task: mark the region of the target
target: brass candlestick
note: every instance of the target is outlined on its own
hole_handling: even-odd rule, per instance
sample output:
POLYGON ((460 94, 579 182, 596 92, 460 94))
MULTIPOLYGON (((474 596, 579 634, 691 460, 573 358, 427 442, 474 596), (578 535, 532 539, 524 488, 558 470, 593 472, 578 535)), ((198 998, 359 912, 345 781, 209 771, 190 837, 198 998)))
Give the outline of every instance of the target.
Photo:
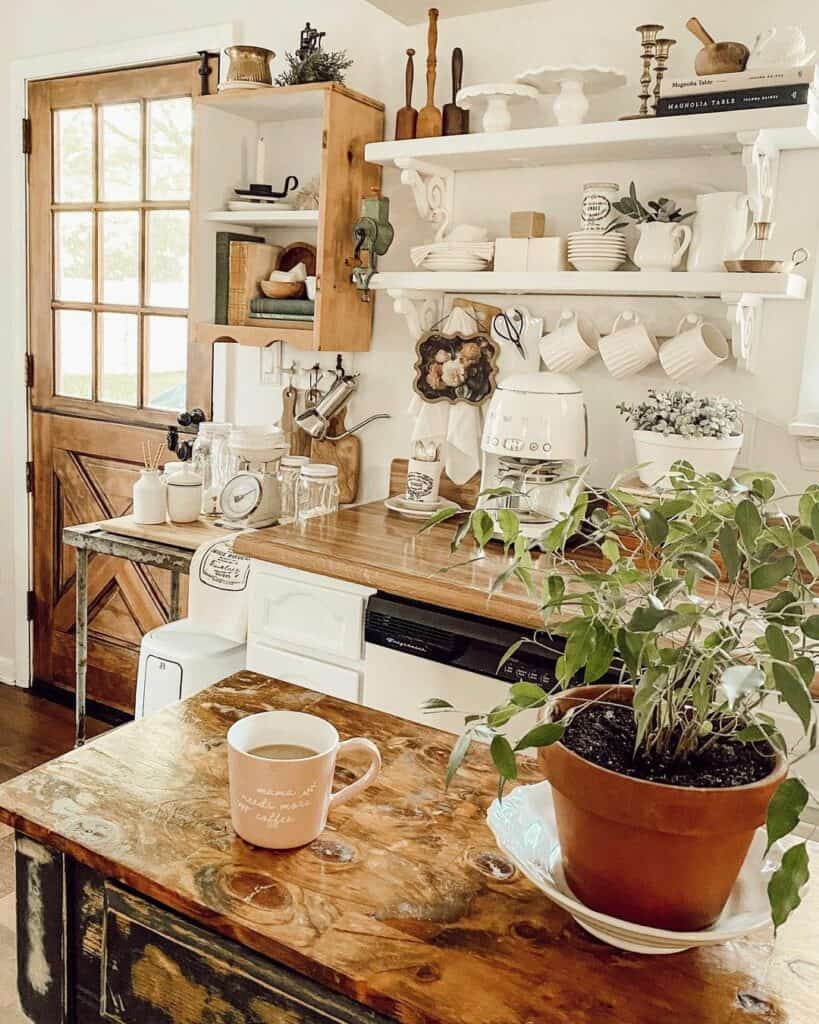
POLYGON ((634 119, 652 116, 648 109, 648 103, 651 96, 651 83, 652 79, 651 68, 655 52, 655 47, 658 34, 663 30, 664 26, 657 24, 644 24, 637 27, 636 31, 641 34, 641 48, 642 70, 640 79, 641 89, 639 94, 640 104, 639 114, 629 115, 620 119, 634 119))
POLYGON ((667 66, 670 50, 676 43, 676 39, 664 38, 658 38, 655 42, 654 64, 655 74, 654 96, 653 111, 656 116, 657 108, 661 93, 661 85, 667 66))

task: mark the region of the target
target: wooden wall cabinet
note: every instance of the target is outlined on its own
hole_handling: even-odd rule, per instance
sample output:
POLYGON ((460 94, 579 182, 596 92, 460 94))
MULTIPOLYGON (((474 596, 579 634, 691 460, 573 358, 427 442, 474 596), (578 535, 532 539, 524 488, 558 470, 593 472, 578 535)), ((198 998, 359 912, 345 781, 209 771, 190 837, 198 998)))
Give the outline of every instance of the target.
POLYGON ((237 90, 198 98, 193 109, 196 120, 193 197, 192 315, 196 340, 203 343, 228 342, 264 347, 279 340, 303 350, 349 352, 369 350, 372 330, 373 303, 364 301, 351 280, 354 247, 352 228, 360 214, 361 198, 381 186, 381 167, 365 162, 365 145, 384 138, 384 104, 335 83, 318 83, 265 90, 237 90), (295 241, 310 241, 317 246, 317 291, 314 323, 260 321, 237 327, 214 323, 215 273, 215 235, 218 230, 260 235, 272 244, 285 245, 295 241), (317 216, 298 211, 225 213, 235 187, 246 187, 255 173, 257 140, 261 135, 266 141, 266 180, 278 189, 288 174, 296 174, 302 186, 320 176, 319 210, 317 216))

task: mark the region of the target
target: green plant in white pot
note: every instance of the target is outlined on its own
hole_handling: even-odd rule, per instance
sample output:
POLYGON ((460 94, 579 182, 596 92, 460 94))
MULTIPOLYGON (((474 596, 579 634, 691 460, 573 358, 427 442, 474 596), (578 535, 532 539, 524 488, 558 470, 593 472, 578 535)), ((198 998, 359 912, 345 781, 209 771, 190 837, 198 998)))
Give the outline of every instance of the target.
MULTIPOLYGON (((617 488, 580 494, 570 515, 539 538, 526 538, 514 513, 507 509, 497 515, 509 561, 495 586, 515 575, 540 597, 545 628, 508 651, 508 659, 522 643, 535 643, 555 665, 556 689, 551 696, 529 682, 512 685, 506 702, 465 720, 465 730, 453 749, 447 777, 451 779, 477 736, 488 740, 501 787, 517 777, 516 753, 533 747, 552 789, 564 870, 571 890, 589 908, 644 925, 683 931, 706 928, 720 915, 759 826, 767 826, 768 847, 794 830, 811 797, 798 774, 798 761, 816 746, 817 718, 811 690, 819 656, 819 560, 819 486, 800 496, 798 518, 781 512, 772 475, 760 472, 737 479, 696 473, 684 462, 671 469, 672 491, 651 502, 617 488), (516 715, 540 707, 545 719, 512 747, 504 731, 516 715), (800 725, 801 739, 786 745, 773 713, 781 705, 800 725)), ((798 904, 809 871, 806 843, 798 841, 786 851, 768 886, 773 921, 778 927, 798 904)), ((470 512, 443 510, 426 525, 461 516, 453 551, 471 535, 482 548, 492 535, 492 520, 484 507, 470 512)), ((450 705, 433 697, 427 707, 438 711, 450 705)))
POLYGON ((621 403, 616 407, 632 425, 640 480, 648 486, 670 487, 669 472, 673 464, 681 460, 688 461, 699 474, 715 473, 724 478, 730 476, 744 440, 741 403, 720 397, 702 396, 688 389, 661 391, 649 389, 646 399, 639 403, 621 403))

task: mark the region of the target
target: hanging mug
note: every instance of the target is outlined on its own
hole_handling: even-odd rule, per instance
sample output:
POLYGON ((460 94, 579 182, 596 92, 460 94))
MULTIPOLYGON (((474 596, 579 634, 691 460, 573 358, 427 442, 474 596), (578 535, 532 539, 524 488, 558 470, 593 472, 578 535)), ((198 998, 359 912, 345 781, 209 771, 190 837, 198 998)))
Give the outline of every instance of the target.
POLYGON ((680 321, 676 336, 664 343, 660 349, 659 360, 667 375, 674 380, 688 379, 703 375, 727 359, 730 352, 729 342, 714 325, 706 323, 700 315, 689 314, 680 321))
POLYGON ((613 377, 620 379, 636 373, 657 360, 657 341, 633 311, 622 312, 616 319, 611 333, 600 340, 600 353, 604 363, 613 377))
POLYGON ((599 353, 600 335, 592 322, 580 317, 573 311, 566 310, 561 313, 554 330, 544 337, 540 343, 540 355, 548 370, 555 372, 568 373, 578 368, 599 353))

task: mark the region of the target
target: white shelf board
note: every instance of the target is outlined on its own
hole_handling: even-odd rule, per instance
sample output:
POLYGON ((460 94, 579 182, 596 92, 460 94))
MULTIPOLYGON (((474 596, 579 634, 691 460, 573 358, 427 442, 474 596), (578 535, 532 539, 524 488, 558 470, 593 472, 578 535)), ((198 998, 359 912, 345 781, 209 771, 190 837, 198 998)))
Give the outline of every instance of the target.
POLYGON ((805 297, 807 283, 805 278, 797 274, 763 274, 672 272, 587 272, 565 271, 548 273, 446 272, 388 272, 375 274, 370 283, 372 289, 393 291, 486 294, 521 294, 667 296, 713 298, 748 296, 776 299, 800 299, 805 297))
POLYGON ((215 211, 204 214, 205 221, 227 224, 246 226, 269 227, 317 227, 319 220, 319 210, 284 210, 278 211, 274 210, 215 211))
POLYGON ((812 105, 641 119, 576 125, 521 129, 498 133, 474 133, 466 135, 374 143, 366 146, 366 160, 386 166, 409 158, 454 171, 540 166, 616 160, 701 156, 719 153, 738 154, 742 149, 741 137, 761 134, 761 141, 775 149, 784 150, 819 148, 819 112, 812 105))

